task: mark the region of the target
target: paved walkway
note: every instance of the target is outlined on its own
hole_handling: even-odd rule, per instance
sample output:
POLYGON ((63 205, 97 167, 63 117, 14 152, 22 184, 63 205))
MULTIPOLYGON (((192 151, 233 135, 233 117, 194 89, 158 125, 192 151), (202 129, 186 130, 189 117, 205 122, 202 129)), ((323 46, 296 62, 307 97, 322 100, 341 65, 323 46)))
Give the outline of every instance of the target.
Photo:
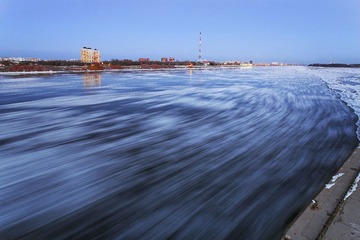
POLYGON ((360 180, 360 148, 358 148, 344 164, 333 178, 315 198, 313 201, 291 226, 286 233, 284 239, 301 240, 313 240, 317 239, 326 240, 349 240, 353 239, 360 240, 360 181, 357 188, 355 182, 360 180), (346 197, 349 190, 352 195, 346 197))
MULTIPOLYGON (((341 205, 338 211, 333 220, 329 225, 328 229, 323 233, 322 239, 336 240, 341 239, 347 240, 354 239, 360 239, 360 186, 357 187, 355 191, 356 183, 351 190, 355 190, 341 205)), ((357 183, 360 179, 360 175, 357 176, 357 183)), ((360 182, 357 184, 360 185, 360 182)))

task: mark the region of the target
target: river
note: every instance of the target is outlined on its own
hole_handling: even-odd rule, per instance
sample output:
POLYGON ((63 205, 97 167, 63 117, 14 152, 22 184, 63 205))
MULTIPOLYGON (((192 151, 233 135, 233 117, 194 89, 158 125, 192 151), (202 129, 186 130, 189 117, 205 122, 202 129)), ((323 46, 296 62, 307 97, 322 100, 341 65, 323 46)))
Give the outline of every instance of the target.
POLYGON ((98 73, 0 76, 0 239, 196 239, 279 239, 285 228, 332 176, 358 145, 358 130, 360 70, 295 67, 256 67, 248 69, 224 69, 220 68, 157 70, 131 70, 98 73))

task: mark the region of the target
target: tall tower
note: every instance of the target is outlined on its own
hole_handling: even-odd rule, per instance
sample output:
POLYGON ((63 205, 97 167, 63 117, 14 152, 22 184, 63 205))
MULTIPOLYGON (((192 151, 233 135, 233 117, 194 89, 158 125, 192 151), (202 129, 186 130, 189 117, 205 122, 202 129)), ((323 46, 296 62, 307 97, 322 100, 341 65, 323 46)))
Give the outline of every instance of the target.
POLYGON ((200 31, 199 44, 199 50, 198 61, 201 62, 202 58, 201 60, 202 56, 202 52, 201 50, 202 42, 202 36, 200 31))

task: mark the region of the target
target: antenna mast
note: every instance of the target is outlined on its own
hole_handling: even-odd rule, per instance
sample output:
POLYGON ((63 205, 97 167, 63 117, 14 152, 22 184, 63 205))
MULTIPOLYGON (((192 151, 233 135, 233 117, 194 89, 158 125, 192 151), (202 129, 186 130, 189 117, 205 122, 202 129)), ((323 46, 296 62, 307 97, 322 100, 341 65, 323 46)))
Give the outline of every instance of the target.
POLYGON ((198 61, 201 62, 202 58, 201 60, 202 56, 202 52, 201 50, 202 44, 202 36, 200 31, 199 44, 199 50, 198 61))

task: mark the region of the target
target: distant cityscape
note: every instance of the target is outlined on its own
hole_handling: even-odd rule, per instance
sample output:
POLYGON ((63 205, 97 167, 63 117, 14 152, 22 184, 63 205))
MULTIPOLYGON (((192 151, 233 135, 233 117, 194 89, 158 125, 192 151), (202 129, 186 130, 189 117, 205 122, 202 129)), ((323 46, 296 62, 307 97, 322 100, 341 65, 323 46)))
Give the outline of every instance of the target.
MULTIPOLYGON (((141 57, 136 60, 128 59, 114 59, 101 61, 100 50, 87 47, 80 48, 80 59, 56 60, 43 60, 39 58, 11 57, 0 57, 0 72, 48 72, 46 71, 55 72, 67 71, 76 72, 110 70, 131 69, 155 69, 178 68, 191 68, 211 66, 224 67, 239 67, 246 68, 266 66, 305 66, 305 64, 294 64, 278 62, 274 61, 269 63, 248 61, 230 60, 220 62, 201 59, 201 48, 199 48, 199 56, 198 60, 178 60, 173 57, 163 57, 159 59, 152 59, 148 57, 141 57)), ((330 63, 326 64, 322 63, 307 64, 307 66, 316 67, 332 67, 355 68, 360 68, 360 64, 352 64, 330 63)))
POLYGON ((238 66, 242 67, 265 66, 288 66, 292 64, 278 62, 264 63, 254 63, 251 59, 250 61, 230 60, 219 62, 202 59, 202 34, 200 31, 199 38, 199 42, 198 57, 197 61, 189 60, 181 61, 177 60, 173 57, 164 57, 154 60, 147 57, 142 57, 135 61, 128 59, 116 59, 101 61, 101 57, 100 50, 89 47, 84 47, 80 49, 80 59, 60 60, 42 60, 38 58, 8 57, 4 57, 0 58, 0 71, 20 72, 25 71, 61 71, 59 70, 68 71, 78 71, 114 69, 131 68, 154 69, 163 68, 188 67, 219 66, 238 66))
MULTIPOLYGON (((228 60, 220 62, 202 59, 202 33, 200 32, 199 37, 198 60, 178 60, 173 57, 162 57, 159 59, 152 59, 148 57, 141 57, 136 60, 128 59, 114 59, 101 61, 101 57, 100 50, 89 47, 84 47, 80 49, 80 59, 58 60, 43 60, 39 58, 9 57, 0 57, 0 72, 17 72, 40 71, 79 71, 102 70, 114 70, 126 68, 139 69, 155 69, 168 68, 189 67, 187 68, 210 66, 237 67, 242 67, 247 68, 259 66, 300 66, 306 64, 293 64, 274 61, 272 62, 255 62, 251 60, 247 61, 235 60, 228 60)), ((360 64, 347 64, 331 63, 327 64, 319 63, 314 63, 307 66, 320 67, 337 67, 360 68, 360 64)))
MULTIPOLYGON (((251 59, 250 61, 230 60, 219 62, 216 61, 202 60, 201 57, 196 61, 187 60, 183 61, 176 60, 174 57, 163 57, 159 59, 153 59, 146 57, 142 57, 137 60, 125 59, 115 59, 103 61, 107 63, 110 62, 114 62, 141 63, 145 64, 148 63, 160 62, 163 63, 171 63, 173 64, 187 62, 195 63, 203 65, 214 65, 233 66, 240 65, 265 66, 280 66, 299 65, 279 62, 263 63, 254 63, 251 59)), ((100 50, 88 47, 84 47, 80 49, 80 59, 56 60, 43 60, 39 58, 12 57, 0 57, 0 66, 5 66, 4 62, 15 63, 13 64, 26 62, 33 63, 44 62, 63 61, 71 63, 79 62, 87 64, 101 64, 100 50)))
POLYGON ((296 64, 291 64, 278 62, 264 63, 254 63, 251 59, 250 61, 230 60, 219 62, 202 59, 202 36, 200 31, 199 40, 198 61, 189 60, 181 61, 177 60, 173 57, 163 57, 155 60, 148 57, 142 57, 135 61, 130 59, 116 59, 101 61, 101 57, 100 50, 89 47, 82 47, 80 50, 80 59, 58 60, 43 60, 39 58, 9 57, 0 57, 0 72, 33 72, 56 71, 75 71, 77 72, 90 71, 113 70, 133 68, 134 69, 152 69, 173 68, 186 67, 190 68, 197 67, 215 66, 232 67, 242 67, 247 68, 255 66, 291 66, 296 64))

